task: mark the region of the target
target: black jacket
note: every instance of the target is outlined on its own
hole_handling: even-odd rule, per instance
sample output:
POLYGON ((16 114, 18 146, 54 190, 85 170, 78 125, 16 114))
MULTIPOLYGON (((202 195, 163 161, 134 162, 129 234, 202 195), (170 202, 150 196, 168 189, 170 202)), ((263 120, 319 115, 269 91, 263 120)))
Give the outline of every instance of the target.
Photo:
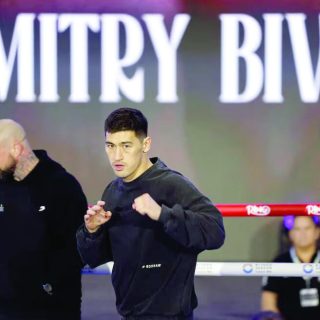
POLYGON ((167 317, 188 315, 198 305, 194 289, 194 273, 198 253, 206 249, 217 249, 223 244, 225 235, 221 214, 213 205, 210 200, 200 193, 187 178, 176 172, 171 170, 162 162, 156 159, 151 159, 155 164, 132 182, 125 183, 122 179, 116 179, 105 190, 102 199, 106 202, 105 209, 112 212, 112 219, 93 234, 89 234, 84 226, 80 228, 77 234, 79 250, 84 262, 93 267, 110 260, 114 260, 112 279, 116 295, 117 309, 122 316, 152 316, 160 316, 167 317), (147 192, 162 208, 160 220, 155 222, 147 216, 142 216, 132 209, 133 199, 147 192))
POLYGON ((49 305, 58 308, 69 303, 80 306, 81 296, 81 271, 82 263, 76 248, 75 232, 82 222, 87 206, 86 199, 80 186, 76 179, 71 175, 59 164, 49 158, 45 151, 34 151, 40 161, 23 181, 0 181, 0 305, 0 310, 6 309, 15 311, 28 309, 44 309, 49 305))

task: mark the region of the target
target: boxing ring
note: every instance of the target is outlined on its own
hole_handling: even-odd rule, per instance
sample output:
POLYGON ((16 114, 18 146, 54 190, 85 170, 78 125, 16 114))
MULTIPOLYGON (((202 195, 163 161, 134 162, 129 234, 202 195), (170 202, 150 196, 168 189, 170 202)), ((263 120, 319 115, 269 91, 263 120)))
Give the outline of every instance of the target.
MULTIPOLYGON (((258 262, 197 262, 195 273, 196 276, 265 276, 320 277, 320 263, 280 263, 258 262)), ((320 204, 305 204, 302 203, 298 204, 215 204, 224 217, 242 217, 253 218, 294 216, 320 216, 320 204)), ((109 262, 94 269, 86 267, 82 270, 84 274, 112 274, 113 262, 109 262)))

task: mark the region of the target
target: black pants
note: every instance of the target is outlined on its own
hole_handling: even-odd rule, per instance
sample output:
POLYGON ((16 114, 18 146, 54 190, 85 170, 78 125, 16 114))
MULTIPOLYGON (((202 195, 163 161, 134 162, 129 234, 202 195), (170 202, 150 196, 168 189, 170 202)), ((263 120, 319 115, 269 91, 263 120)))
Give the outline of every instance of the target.
POLYGON ((57 313, 49 316, 43 316, 35 314, 30 315, 30 314, 23 315, 11 314, 1 315, 0 313, 0 320, 80 320, 81 318, 80 314, 70 313, 66 314, 66 313, 61 314, 57 313))
POLYGON ((19 314, 0 314, 0 320, 47 320, 47 318, 40 315, 32 314, 23 314, 25 315, 19 314))
POLYGON ((53 309, 45 311, 31 310, 18 312, 15 310, 0 310, 0 320, 81 320, 81 313, 80 308, 76 308, 72 310, 59 310, 53 309))
POLYGON ((44 316, 31 315, 33 316, 27 315, 0 315, 0 320, 79 320, 82 318, 78 316, 73 314, 66 315, 68 314, 59 315, 58 314, 47 317, 47 316, 42 317, 44 316))

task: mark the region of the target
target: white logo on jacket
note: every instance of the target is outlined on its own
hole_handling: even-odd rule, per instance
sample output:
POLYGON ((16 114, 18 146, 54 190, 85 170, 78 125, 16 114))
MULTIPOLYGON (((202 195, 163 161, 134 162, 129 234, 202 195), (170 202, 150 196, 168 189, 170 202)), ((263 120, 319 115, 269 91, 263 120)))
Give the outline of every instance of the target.
POLYGON ((147 269, 156 268, 160 268, 161 266, 161 264, 151 264, 147 265, 142 265, 142 269, 147 269))

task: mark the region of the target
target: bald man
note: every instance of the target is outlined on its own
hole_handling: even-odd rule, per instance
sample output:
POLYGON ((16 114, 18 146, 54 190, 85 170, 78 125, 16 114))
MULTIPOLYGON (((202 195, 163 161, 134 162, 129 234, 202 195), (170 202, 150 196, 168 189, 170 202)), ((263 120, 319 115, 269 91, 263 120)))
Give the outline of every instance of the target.
POLYGON ((26 134, 21 125, 11 119, 0 119, 0 320, 48 320, 77 320, 81 319, 81 270, 82 264, 76 248, 75 232, 82 222, 87 208, 87 202, 84 194, 77 180, 64 169, 61 165, 49 158, 46 152, 42 150, 33 151, 27 139, 26 134))

